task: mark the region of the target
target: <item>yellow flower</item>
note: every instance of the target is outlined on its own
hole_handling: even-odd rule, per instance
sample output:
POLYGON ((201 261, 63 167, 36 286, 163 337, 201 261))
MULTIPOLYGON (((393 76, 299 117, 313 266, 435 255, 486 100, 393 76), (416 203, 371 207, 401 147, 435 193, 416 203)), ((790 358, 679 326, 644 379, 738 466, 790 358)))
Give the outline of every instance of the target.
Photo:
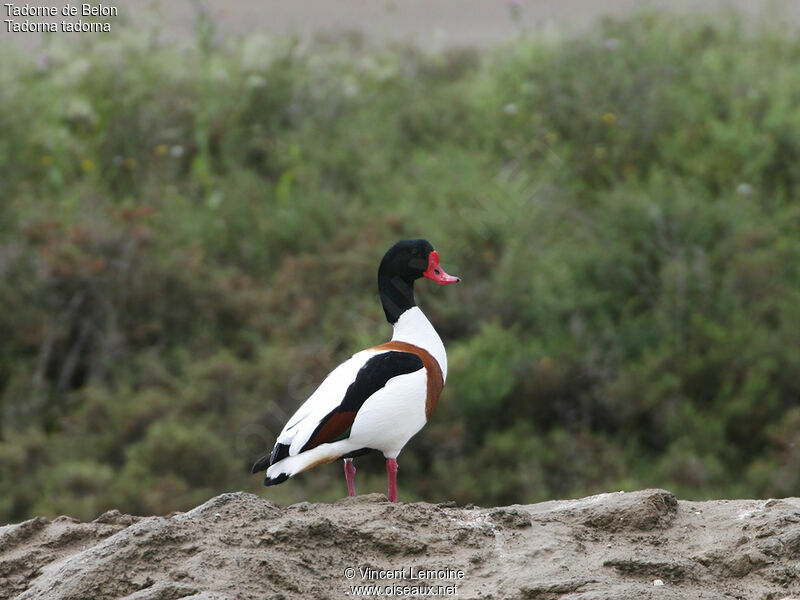
POLYGON ((558 142, 559 138, 559 137, 558 133, 554 132, 548 132, 545 136, 545 141, 548 145, 552 145, 558 142))
POLYGON ((616 116, 615 114, 611 112, 606 112, 602 117, 602 119, 605 124, 610 126, 615 125, 616 121, 616 116))
POLYGON ((53 158, 49 155, 45 155, 41 157, 41 165, 45 167, 50 167, 53 163, 53 158))
POLYGON ((164 144, 159 144, 154 148, 154 152, 156 156, 160 156, 158 157, 164 156, 167 154, 168 150, 167 146, 164 144))
POLYGON ((81 161, 80 165, 82 169, 86 172, 91 172, 94 168, 94 163, 91 159, 87 158, 86 158, 81 161))
POLYGON ((137 167, 138 163, 136 159, 132 157, 131 157, 124 159, 124 167, 130 170, 134 170, 137 167))

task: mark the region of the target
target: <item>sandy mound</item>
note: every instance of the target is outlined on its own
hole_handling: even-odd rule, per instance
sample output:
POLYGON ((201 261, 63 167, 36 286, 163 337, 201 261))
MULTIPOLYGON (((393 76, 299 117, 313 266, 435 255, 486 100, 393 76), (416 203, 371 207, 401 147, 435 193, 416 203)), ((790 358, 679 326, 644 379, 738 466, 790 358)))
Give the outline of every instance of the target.
POLYGON ((778 599, 800 597, 800 499, 685 502, 660 489, 607 494, 577 500, 498 508, 465 508, 447 504, 389 504, 381 494, 366 495, 329 505, 303 503, 283 508, 250 493, 221 494, 191 511, 167 517, 132 517, 112 511, 87 524, 63 516, 51 521, 40 518, 0 528, 0 600, 104 600, 218 600, 280 598, 407 597, 562 600, 685 599, 778 599), (379 592, 354 587, 365 585, 384 586, 379 592))

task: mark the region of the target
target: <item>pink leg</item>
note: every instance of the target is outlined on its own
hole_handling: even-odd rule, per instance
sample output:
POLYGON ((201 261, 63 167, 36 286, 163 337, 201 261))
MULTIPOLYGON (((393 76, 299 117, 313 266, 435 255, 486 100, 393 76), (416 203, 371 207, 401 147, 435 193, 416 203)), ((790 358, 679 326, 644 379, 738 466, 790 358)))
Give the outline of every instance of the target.
POLYGON ((355 496, 354 478, 356 471, 356 469, 352 462, 352 459, 344 459, 344 470, 347 483, 348 491, 348 496, 352 497, 355 496))
POLYGON ((386 464, 388 479, 388 501, 397 503, 397 493, 396 479, 398 467, 396 459, 390 458, 386 460, 386 464))

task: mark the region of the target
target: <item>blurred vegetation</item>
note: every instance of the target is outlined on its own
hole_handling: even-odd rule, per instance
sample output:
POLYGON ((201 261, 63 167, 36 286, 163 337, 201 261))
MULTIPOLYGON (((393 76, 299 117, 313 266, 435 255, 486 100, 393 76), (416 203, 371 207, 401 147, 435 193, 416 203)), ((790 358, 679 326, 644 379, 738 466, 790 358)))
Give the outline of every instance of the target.
MULTIPOLYGON (((418 285, 418 300, 444 338, 450 357, 450 376, 435 417, 400 456, 401 499, 503 504, 650 486, 666 487, 687 498, 800 495, 800 41, 787 30, 747 28, 737 19, 644 15, 604 23, 575 39, 525 38, 492 51, 454 50, 426 53, 402 45, 376 49, 355 38, 308 43, 256 36, 222 40, 202 26, 195 40, 169 45, 141 33, 70 38, 70 45, 29 56, 3 46, 0 82, 0 522, 60 513, 89 518, 113 506, 135 514, 187 509, 221 491, 247 489, 282 502, 335 499, 346 493, 340 465, 324 466, 267 491, 248 470, 252 460, 270 448, 284 421, 331 368, 350 354, 389 336, 375 288, 377 263, 388 246, 401 237, 426 237, 439 249, 444 267, 464 278, 459 286, 418 285)), ((358 491, 384 491, 383 462, 377 457, 359 459, 358 491)))

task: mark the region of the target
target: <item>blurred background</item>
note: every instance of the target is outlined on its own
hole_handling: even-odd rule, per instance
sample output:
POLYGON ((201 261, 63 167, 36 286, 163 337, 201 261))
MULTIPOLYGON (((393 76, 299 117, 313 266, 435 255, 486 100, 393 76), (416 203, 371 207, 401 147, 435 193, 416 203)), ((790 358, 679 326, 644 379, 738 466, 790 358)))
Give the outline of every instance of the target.
MULTIPOLYGON (((417 298, 449 348, 450 374, 436 414, 400 455, 400 499, 503 505, 656 485, 688 499, 800 495, 800 82, 797 4, 699 2, 655 3, 644 13, 632 2, 325 2, 121 3, 110 34, 0 34, 0 523, 63 514, 89 519, 112 507, 140 515, 185 510, 223 491, 248 490, 281 503, 334 500, 346 494, 340 463, 323 466, 268 490, 248 469, 269 448, 286 420, 336 363, 390 336, 377 296, 375 271, 384 251, 399 238, 426 237, 438 248, 444 268, 464 279, 457 287, 418 283, 417 298)), ((358 492, 386 491, 383 459, 359 458, 358 492)))

